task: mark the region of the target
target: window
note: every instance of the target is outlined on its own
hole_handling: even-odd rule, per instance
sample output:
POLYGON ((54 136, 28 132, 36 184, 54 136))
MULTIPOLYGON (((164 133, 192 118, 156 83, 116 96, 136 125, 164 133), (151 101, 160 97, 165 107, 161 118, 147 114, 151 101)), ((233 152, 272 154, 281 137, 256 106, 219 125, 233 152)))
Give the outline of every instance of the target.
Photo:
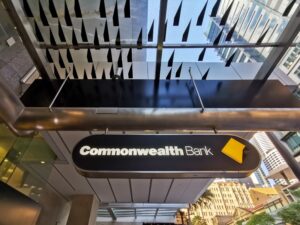
POLYGON ((295 70, 294 74, 298 76, 300 79, 300 66, 295 70))
POLYGON ((297 95, 300 99, 300 89, 296 92, 296 97, 297 95))
MULTIPOLYGON (((300 153, 300 133, 298 132, 290 132, 292 133, 288 133, 283 139, 283 141, 285 141, 294 155, 298 155, 296 154, 300 153)), ((300 68, 298 68, 299 70, 300 73, 300 68)))
MULTIPOLYGON (((287 68, 289 69, 291 66, 299 56, 300 54, 300 47, 298 43, 297 46, 293 48, 293 50, 288 57, 286 61, 283 65, 287 68)), ((295 74, 299 75, 296 73, 299 69, 300 70, 299 66, 298 68, 295 72, 295 74)))
POLYGON ((244 53, 241 57, 242 58, 238 61, 243 62, 244 62, 246 58, 246 55, 244 53))

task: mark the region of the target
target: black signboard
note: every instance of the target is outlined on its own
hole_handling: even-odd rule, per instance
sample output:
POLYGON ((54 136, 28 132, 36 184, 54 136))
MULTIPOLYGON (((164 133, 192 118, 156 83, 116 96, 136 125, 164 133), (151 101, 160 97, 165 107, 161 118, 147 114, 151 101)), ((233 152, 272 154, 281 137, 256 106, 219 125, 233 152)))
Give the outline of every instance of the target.
POLYGON ((81 140, 75 147, 72 154, 73 160, 77 170, 83 175, 89 177, 133 177, 156 178, 201 177, 228 177, 235 178, 246 177, 256 170, 260 163, 260 156, 255 147, 245 140, 235 136, 223 135, 92 135, 81 140))

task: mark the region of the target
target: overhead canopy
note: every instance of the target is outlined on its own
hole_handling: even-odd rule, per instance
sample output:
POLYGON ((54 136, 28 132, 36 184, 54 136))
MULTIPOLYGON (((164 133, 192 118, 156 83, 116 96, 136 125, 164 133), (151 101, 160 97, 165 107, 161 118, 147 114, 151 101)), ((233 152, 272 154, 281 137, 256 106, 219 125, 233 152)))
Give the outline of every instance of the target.
POLYGON ((202 1, 190 0, 176 1, 160 0, 88 1, 65 2, 56 0, 35 2, 28 0, 19 0, 13 1, 3 0, 5 5, 12 17, 23 41, 35 63, 43 81, 36 81, 22 99, 25 107, 19 117, 14 119, 14 125, 17 129, 26 130, 81 129, 85 130, 98 129, 135 130, 189 129, 244 130, 299 130, 299 110, 295 99, 277 84, 264 83, 269 78, 280 80, 284 85, 294 85, 293 81, 285 75, 278 63, 285 53, 298 45, 297 35, 299 31, 299 3, 294 1, 278 6, 270 5, 270 9, 254 10, 261 7, 261 3, 249 2, 240 5, 238 1, 202 1), (261 84, 240 83, 238 80, 264 80, 261 84), (131 84, 127 82, 101 81, 105 79, 132 80, 131 84), (204 82, 209 80, 218 80, 214 82, 204 82), (155 81, 138 81, 142 79, 155 81), (223 80, 234 80, 228 83, 223 80), (45 81, 55 80, 51 83, 45 81))
POLYGON ((26 130, 85 130, 104 129, 117 130, 173 130, 177 129, 214 130, 300 130, 300 101, 290 94, 288 89, 276 81, 240 81, 236 80, 228 81, 195 81, 191 80, 171 81, 160 81, 159 85, 150 80, 69 80, 62 85, 60 81, 50 83, 42 80, 36 80, 21 99, 26 107, 14 125, 19 129, 26 130), (59 89, 58 95, 55 92, 59 89), (276 89, 276 95, 273 94, 276 89))

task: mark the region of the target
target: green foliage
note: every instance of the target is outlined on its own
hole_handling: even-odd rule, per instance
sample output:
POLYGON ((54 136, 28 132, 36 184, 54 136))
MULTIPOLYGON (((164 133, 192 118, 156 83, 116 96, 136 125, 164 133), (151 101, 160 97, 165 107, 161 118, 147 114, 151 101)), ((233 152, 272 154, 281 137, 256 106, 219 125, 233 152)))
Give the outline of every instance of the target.
POLYGON ((299 199, 300 199, 300 188, 297 189, 293 191, 291 191, 292 195, 299 199))
POLYGON ((278 214, 283 220, 283 221, 292 225, 299 225, 300 223, 300 202, 295 202, 297 203, 292 203, 287 207, 282 209, 278 214))
POLYGON ((246 225, 274 225, 275 223, 275 221, 273 217, 268 214, 264 212, 265 213, 256 214, 251 217, 250 218, 248 222, 247 221, 246 225))
POLYGON ((207 224, 203 218, 199 216, 195 216, 192 220, 192 225, 207 225, 207 224))
POLYGON ((243 221, 241 220, 237 222, 236 225, 242 225, 243 221))

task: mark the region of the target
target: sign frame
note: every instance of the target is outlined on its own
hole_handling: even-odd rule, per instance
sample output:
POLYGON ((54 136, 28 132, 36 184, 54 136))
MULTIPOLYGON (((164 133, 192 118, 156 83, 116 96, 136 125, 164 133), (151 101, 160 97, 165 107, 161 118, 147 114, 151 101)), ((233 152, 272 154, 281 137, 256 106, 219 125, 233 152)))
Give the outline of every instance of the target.
MULTIPOLYGON (((216 134, 212 135, 192 134, 185 135, 179 134, 137 134, 133 135, 129 134, 118 135, 112 134, 107 135, 107 134, 100 135, 96 134, 97 135, 91 135, 84 138, 77 143, 74 148, 72 154, 73 163, 77 171, 82 175, 86 177, 93 178, 163 178, 225 178, 243 178, 248 176, 256 170, 260 166, 261 157, 259 153, 253 145, 247 141, 237 136, 233 135, 222 135, 216 134), (146 170, 107 170, 88 169, 78 163, 79 147, 88 139, 93 139, 99 137, 100 139, 104 139, 108 137, 113 138, 117 141, 119 137, 126 138, 143 138, 167 137, 180 138, 191 138, 199 137, 203 138, 208 137, 215 139, 222 138, 227 138, 228 140, 231 138, 238 141, 246 146, 245 150, 253 153, 252 165, 255 160, 255 165, 250 168, 235 170, 220 169, 204 170, 150 170, 152 171, 146 170)), ((220 148, 218 151, 218 156, 221 154, 229 159, 235 167, 239 166, 237 162, 235 162, 227 156, 222 153, 220 148)), ((166 156, 168 161, 173 159, 170 157, 177 157, 175 156, 166 156)), ((187 155, 184 155, 184 156, 186 160, 187 155)), ((99 156, 95 154, 95 158, 99 156)), ((120 159, 125 161, 125 158, 120 159)), ((109 156, 103 156, 106 157, 113 157, 109 156)), ((92 148, 96 148, 93 145, 92 148)), ((149 146, 144 148, 150 148, 149 146)), ((128 159, 132 161, 134 159, 128 159)), ((129 156, 124 156, 127 157, 133 157, 129 156)), ((90 162, 94 161, 95 163, 95 159, 90 162)), ((250 157, 246 155, 248 158, 250 157)))

